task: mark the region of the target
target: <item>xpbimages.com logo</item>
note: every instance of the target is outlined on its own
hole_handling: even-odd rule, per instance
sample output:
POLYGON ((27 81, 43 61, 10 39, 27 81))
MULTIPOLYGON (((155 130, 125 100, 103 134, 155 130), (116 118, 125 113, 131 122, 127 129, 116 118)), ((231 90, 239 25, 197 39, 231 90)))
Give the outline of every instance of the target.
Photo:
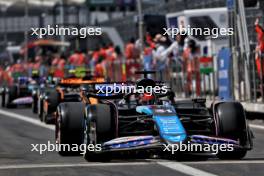
POLYGON ((234 34, 234 29, 232 28, 198 28, 190 27, 190 25, 188 25, 185 27, 180 25, 179 28, 174 28, 176 27, 170 28, 163 28, 164 32, 163 35, 167 35, 171 37, 171 38, 175 38, 178 35, 197 36, 212 36, 212 38, 217 38, 220 36, 230 36, 234 34))
POLYGON ((81 38, 85 38, 90 35, 91 36, 97 36, 102 35, 102 28, 96 27, 84 27, 80 28, 72 27, 60 27, 57 25, 55 25, 55 27, 50 26, 52 25, 47 25, 47 27, 39 28, 31 28, 32 34, 31 32, 32 37, 34 35, 40 37, 38 38, 42 38, 45 36, 78 36, 81 38))
POLYGON ((165 94, 168 92, 169 88, 169 87, 165 85, 161 86, 136 86, 132 85, 118 84, 114 83, 112 84, 105 84, 95 85, 96 93, 99 94, 103 94, 107 96, 113 94, 127 94, 136 93, 141 94, 145 93, 149 95, 158 94, 165 94))
POLYGON ((183 143, 181 142, 177 144, 163 144, 164 149, 162 150, 165 152, 169 152, 172 154, 174 154, 178 152, 206 152, 210 153, 210 152, 214 154, 218 154, 220 152, 230 152, 234 150, 234 145, 232 144, 208 144, 190 143, 188 140, 188 143, 183 143))
POLYGON ((66 152, 80 152, 80 154, 84 154, 87 150, 88 151, 98 152, 102 150, 102 148, 101 144, 95 144, 97 145, 91 144, 87 144, 89 145, 83 144, 80 145, 76 144, 55 144, 48 141, 47 144, 31 144, 31 152, 36 152, 40 154, 41 155, 48 152, 61 152, 59 151, 66 152))

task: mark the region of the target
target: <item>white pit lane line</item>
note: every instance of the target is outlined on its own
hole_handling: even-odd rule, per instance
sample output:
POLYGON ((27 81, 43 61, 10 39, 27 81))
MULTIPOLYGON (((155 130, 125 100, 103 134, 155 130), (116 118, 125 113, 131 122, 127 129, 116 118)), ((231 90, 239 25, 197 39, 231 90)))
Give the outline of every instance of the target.
POLYGON ((178 172, 180 172, 187 175, 194 176, 217 176, 217 175, 207 172, 203 171, 199 169, 194 168, 190 166, 188 166, 178 162, 155 162, 158 164, 165 167, 169 168, 178 172))
POLYGON ((88 167, 104 167, 123 166, 140 166, 153 164, 157 164, 161 166, 166 167, 168 168, 184 174, 186 175, 195 176, 217 176, 217 175, 194 168, 177 162, 125 162, 123 163, 84 163, 64 164, 31 164, 11 165, 6 165, 0 166, 0 170, 4 170, 21 169, 31 169, 50 168, 65 168, 88 167))
POLYGON ((228 160, 224 161, 220 160, 208 161, 204 161, 194 162, 190 161, 186 162, 181 162, 184 164, 200 165, 214 165, 229 164, 264 164, 264 160, 253 160, 247 159, 245 160, 228 160))
POLYGON ((128 166, 147 165, 150 163, 146 162, 125 162, 123 163, 70 163, 52 164, 30 164, 12 165, 8 165, 0 166, 0 170, 18 169, 27 169, 44 168, 53 168, 76 167, 99 167, 116 166, 128 166))
POLYGON ((39 121, 39 120, 31 118, 27 116, 21 115, 16 113, 8 112, 10 111, 1 110, 0 108, 0 114, 16 119, 24 121, 32 124, 38 126, 46 128, 51 130, 55 130, 55 126, 53 125, 48 125, 39 121))
POLYGON ((264 126, 263 125, 250 124, 248 125, 252 128, 263 130, 264 130, 264 126))

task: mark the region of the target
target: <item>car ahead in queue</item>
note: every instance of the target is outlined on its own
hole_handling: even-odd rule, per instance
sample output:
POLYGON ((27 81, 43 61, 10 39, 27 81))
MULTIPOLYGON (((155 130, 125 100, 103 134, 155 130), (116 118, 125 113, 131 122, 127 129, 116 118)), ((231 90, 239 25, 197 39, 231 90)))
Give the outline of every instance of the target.
POLYGON ((15 78, 13 84, 9 86, 5 86, 1 88, 1 92, 0 90, 2 100, 0 101, 2 102, 1 106, 3 107, 10 108, 14 108, 18 106, 19 105, 26 105, 30 106, 31 105, 33 101, 32 94, 33 91, 38 88, 41 83, 45 81, 45 78, 34 77, 20 76, 16 78, 15 78))
POLYGON ((55 119, 55 115, 57 108, 58 105, 63 102, 79 102, 81 101, 80 94, 80 86, 84 84, 91 84, 99 82, 103 82, 105 80, 102 78, 96 78, 92 76, 85 76, 87 77, 80 78, 76 77, 72 77, 64 78, 58 81, 58 83, 53 86, 48 87, 42 91, 43 92, 39 95, 38 102, 38 112, 40 120, 46 123, 54 123, 55 119))

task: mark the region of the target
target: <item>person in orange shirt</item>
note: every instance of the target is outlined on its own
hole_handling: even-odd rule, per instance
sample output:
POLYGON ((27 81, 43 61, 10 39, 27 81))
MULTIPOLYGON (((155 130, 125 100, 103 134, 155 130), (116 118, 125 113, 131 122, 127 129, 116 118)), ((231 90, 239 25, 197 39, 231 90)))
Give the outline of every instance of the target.
POLYGON ((156 45, 151 36, 152 35, 147 34, 146 37, 146 42, 149 46, 149 47, 153 49, 157 46, 156 45))
POLYGON ((257 18, 255 22, 255 28, 257 35, 257 39, 258 43, 256 47, 256 63, 259 75, 259 76, 263 78, 264 74, 264 59, 263 61, 264 55, 264 31, 263 27, 259 25, 259 19, 257 18), (262 60, 262 64, 261 62, 262 60))
POLYGON ((4 69, 3 71, 2 67, 0 67, 0 84, 3 85, 4 81, 4 69))
POLYGON ((106 44, 103 43, 99 51, 100 58, 101 57, 104 59, 108 58, 107 57, 107 52, 108 46, 107 48, 106 44))
POLYGON ((104 62, 102 58, 100 58, 99 57, 98 62, 95 66, 95 68, 94 73, 95 77, 104 77, 105 75, 105 73, 104 62))
POLYGON ((106 60, 110 61, 111 62, 115 60, 115 49, 112 43, 110 43, 106 50, 106 60))
POLYGON ((36 56, 35 61, 33 65, 33 70, 39 70, 42 63, 42 57, 40 56, 36 56))
POLYGON ((135 75, 134 72, 138 69, 139 65, 139 61, 140 55, 139 49, 136 46, 135 39, 133 38, 131 38, 130 41, 125 47, 126 69, 127 78, 132 79, 137 79, 137 76, 139 75, 135 75))
POLYGON ((89 65, 91 72, 91 73, 95 74, 95 67, 97 62, 98 62, 100 54, 99 56, 99 48, 97 48, 92 52, 91 56, 92 55, 89 65))
POLYGON ((127 43, 127 45, 125 47, 125 55, 126 59, 135 59, 134 53, 135 49, 135 39, 133 38, 131 38, 129 43, 127 43))
POLYGON ((52 66, 53 66, 55 70, 54 73, 54 77, 58 77, 63 78, 64 76, 64 69, 65 63, 66 63, 64 58, 61 56, 57 57, 59 56, 55 57, 53 61, 52 62, 52 66))
POLYGON ((85 64, 85 57, 83 53, 81 51, 77 50, 69 57, 69 64, 70 62, 71 66, 76 67, 81 66, 85 64))
POLYGON ((105 61, 106 70, 107 74, 111 80, 115 80, 114 75, 120 70, 115 68, 115 63, 116 57, 117 57, 115 52, 115 48, 114 48, 112 43, 111 42, 105 50, 105 57, 103 57, 105 61))
POLYGON ((2 71, 2 80, 1 85, 5 85, 10 86, 13 84, 13 79, 11 75, 8 73, 10 73, 9 70, 10 67, 7 67, 7 69, 2 71))
POLYGON ((257 70, 258 72, 261 84, 260 86, 261 88, 261 95, 264 96, 264 31, 263 27, 259 25, 259 18, 257 18, 255 22, 255 28, 257 35, 257 39, 258 43, 256 47, 256 54, 255 54, 257 70))
POLYGON ((59 56, 55 56, 53 60, 52 61, 51 65, 54 67, 56 67, 60 59, 60 57, 59 56))
POLYGON ((26 72, 25 66, 19 58, 16 63, 7 67, 5 71, 6 72, 5 76, 5 80, 7 80, 8 84, 11 85, 13 84, 15 78, 20 77, 18 76, 22 76, 27 73, 26 72))

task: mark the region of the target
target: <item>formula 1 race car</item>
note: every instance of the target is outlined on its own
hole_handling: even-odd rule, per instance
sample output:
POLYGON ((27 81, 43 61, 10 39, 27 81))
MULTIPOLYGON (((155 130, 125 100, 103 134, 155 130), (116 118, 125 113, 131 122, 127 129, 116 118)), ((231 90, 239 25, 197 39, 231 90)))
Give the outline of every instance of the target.
MULTIPOLYGON (((239 102, 227 101, 221 101, 212 103, 211 108, 206 108, 206 99, 193 99, 181 101, 174 101, 174 94, 170 91, 163 93, 154 93, 149 95, 144 92, 133 92, 126 94, 117 94, 113 93, 107 95, 91 92, 92 88, 83 90, 87 98, 95 98, 99 101, 95 104, 88 102, 68 102, 62 103, 57 107, 55 136, 57 144, 67 144, 71 145, 78 144, 101 146, 101 151, 91 151, 87 146, 84 156, 87 161, 98 161, 111 159, 112 154, 118 152, 143 150, 147 152, 164 151, 164 146, 182 143, 206 144, 210 145, 217 144, 224 144, 225 145, 232 144, 234 150, 226 151, 220 151, 215 155, 221 159, 241 159, 246 155, 247 151, 252 149, 253 145, 252 140, 253 135, 247 123, 244 108, 239 102)), ((134 85, 137 87, 142 86, 145 88, 160 86, 154 81, 145 77, 134 85)), ((59 154, 64 155, 76 154, 76 152, 68 151, 60 151, 59 154)), ((113 83, 99 86, 111 86, 113 83)), ((149 72, 141 72, 140 73, 146 74, 149 72)))
POLYGON ((75 77, 65 78, 60 80, 56 87, 50 87, 45 89, 39 97, 38 108, 39 106, 39 114, 40 120, 46 123, 54 123, 56 110, 58 105, 63 102, 79 102, 81 101, 80 96, 80 86, 83 84, 89 84, 102 82, 105 80, 101 78, 94 78, 91 76, 85 76, 87 77, 79 78, 75 77))
POLYGON ((50 82, 46 84, 43 84, 38 87, 32 91, 32 100, 33 98, 32 107, 32 111, 34 114, 38 114, 38 115, 41 121, 42 119, 43 111, 43 107, 44 97, 45 99, 46 95, 49 95, 52 91, 56 90, 56 84, 50 82))
POLYGON ((13 108, 18 106, 16 105, 31 105, 33 100, 32 99, 31 94, 33 89, 35 89, 38 85, 32 78, 28 77, 17 77, 14 84, 10 86, 2 87, 1 91, 2 103, 2 107, 13 108))

